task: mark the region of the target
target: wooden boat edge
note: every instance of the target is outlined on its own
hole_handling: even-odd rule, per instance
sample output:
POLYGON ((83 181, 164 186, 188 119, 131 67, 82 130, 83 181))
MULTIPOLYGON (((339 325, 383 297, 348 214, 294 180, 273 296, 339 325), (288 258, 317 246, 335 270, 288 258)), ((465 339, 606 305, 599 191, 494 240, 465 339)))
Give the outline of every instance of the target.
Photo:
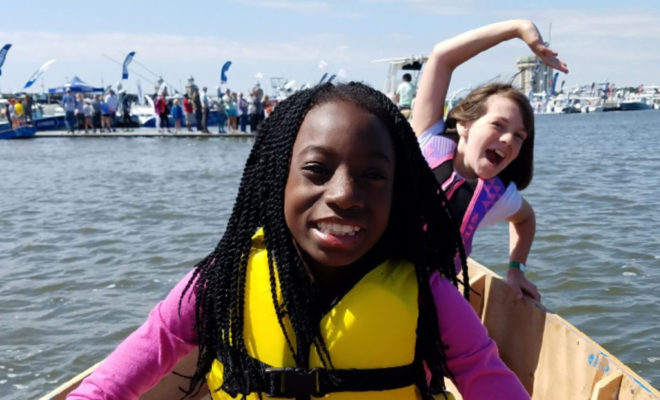
MULTIPOLYGON (((590 337, 559 315, 548 310, 542 305, 528 299, 524 303, 527 309, 538 314, 543 314, 545 327, 552 325, 565 331, 565 335, 575 341, 580 342, 581 348, 589 348, 591 355, 595 355, 591 364, 592 369, 596 371, 591 387, 585 397, 578 397, 593 400, 609 399, 630 400, 646 400, 651 399, 660 400, 660 392, 619 359, 590 337), (622 377, 615 391, 616 396, 597 393, 599 383, 610 380, 618 374, 622 377)), ((497 280, 500 290, 509 291, 508 298, 510 302, 514 304, 512 291, 508 288, 500 276, 485 266, 472 259, 469 259, 470 283, 472 287, 478 286, 485 287, 485 282, 478 282, 488 276, 497 280)), ((535 392, 538 385, 537 379, 532 385, 525 385, 524 378, 525 373, 516 370, 513 366, 509 365, 517 374, 534 399, 559 398, 578 398, 574 392, 563 396, 561 394, 542 392, 537 396, 535 392)), ((506 361, 507 355, 506 344, 495 338, 489 328, 489 333, 497 343, 502 358, 506 361)), ((484 323, 484 304, 479 304, 471 299, 473 307, 484 323)), ((544 337, 542 346, 547 353, 547 337, 544 337)), ((540 368, 542 362, 538 361, 533 367, 540 368)), ((557 390, 557 386, 565 382, 554 383, 553 389, 557 390)), ((484 295, 489 298, 493 293, 484 295)))
MULTIPOLYGON (((603 369, 601 365, 607 365, 609 371, 600 375, 597 373, 590 388, 580 397, 589 400, 619 399, 624 400, 660 400, 660 392, 621 361, 584 333, 560 316, 529 300, 520 304, 526 304, 526 308, 537 315, 543 314, 546 322, 561 327, 571 336, 583 342, 586 346, 596 350, 602 358, 596 369, 603 369)), ((487 294, 486 279, 494 280, 499 288, 504 288, 501 277, 488 268, 472 259, 469 259, 470 285, 487 294)), ((96 364, 61 385, 39 400, 64 400, 67 394, 71 391, 87 376, 96 368, 96 364)), ((179 386, 185 381, 175 374, 170 374, 148 393, 140 398, 144 400, 164 399, 164 394, 171 393, 171 389, 179 386)), ((185 373, 195 366, 196 354, 192 353, 178 363, 174 370, 185 373)), ((472 296, 472 306, 483 321, 483 311, 488 299, 472 296)), ((545 393, 539 392, 535 381, 531 387, 525 385, 531 393, 534 400, 563 397, 546 397, 545 393)), ((495 339, 500 349, 501 357, 505 358, 508 348, 495 339)), ((456 391, 454 385, 448 382, 448 385, 457 400, 463 399, 456 391)), ((196 399, 203 398, 208 392, 207 388, 203 393, 199 394, 196 399)), ((176 392, 176 399, 181 397, 181 392, 176 392)), ((572 396, 564 398, 578 398, 572 396)), ((515 372, 520 376, 519 371, 515 372)))

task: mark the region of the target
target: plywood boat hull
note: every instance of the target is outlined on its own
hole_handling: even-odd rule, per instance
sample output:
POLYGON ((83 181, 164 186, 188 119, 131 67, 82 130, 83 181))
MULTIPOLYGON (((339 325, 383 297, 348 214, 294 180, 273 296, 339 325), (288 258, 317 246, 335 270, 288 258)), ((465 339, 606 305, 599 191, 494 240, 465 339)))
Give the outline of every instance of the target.
MULTIPOLYGON (((559 399, 582 400, 660 400, 660 393, 647 382, 597 343, 559 316, 546 310, 543 306, 528 300, 517 300, 508 285, 489 269, 473 260, 469 260, 470 284, 473 290, 470 301, 473 308, 488 330, 489 335, 497 342, 501 358, 517 375, 534 400, 554 400, 559 399)), ((178 400, 182 396, 177 387, 186 385, 187 381, 179 375, 172 373, 162 379, 156 387, 140 398, 144 400, 178 400)), ((62 400, 88 375, 94 370, 95 366, 80 374, 45 396, 40 400, 62 400)), ((197 354, 193 352, 178 363, 174 370, 182 375, 189 375, 194 371, 197 354)), ((446 382, 457 400, 463 399, 451 382, 446 382)), ((195 399, 208 398, 208 388, 204 389, 195 399)))

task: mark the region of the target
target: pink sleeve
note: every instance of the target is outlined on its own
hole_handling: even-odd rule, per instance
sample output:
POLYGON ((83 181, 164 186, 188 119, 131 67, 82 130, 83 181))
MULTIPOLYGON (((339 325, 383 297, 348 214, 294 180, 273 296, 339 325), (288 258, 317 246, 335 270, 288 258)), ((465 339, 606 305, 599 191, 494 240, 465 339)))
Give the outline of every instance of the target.
POLYGON ((181 304, 181 313, 179 314, 179 301, 181 294, 192 274, 192 270, 175 286, 165 299, 156 305, 150 312, 146 321, 120 344, 95 370, 90 376, 83 380, 79 387, 67 396, 67 400, 94 399, 113 399, 122 400, 135 399, 155 385, 161 378, 172 370, 177 361, 194 349, 197 341, 194 330, 195 304, 194 295, 187 294, 181 304))
POLYGON ((438 315, 439 330, 444 344, 449 348, 445 351, 448 359, 448 366, 455 378, 458 389, 465 400, 486 399, 526 399, 530 398, 517 377, 500 359, 495 342, 489 337, 485 328, 469 304, 451 283, 436 273, 431 277, 431 288, 434 298, 438 315))

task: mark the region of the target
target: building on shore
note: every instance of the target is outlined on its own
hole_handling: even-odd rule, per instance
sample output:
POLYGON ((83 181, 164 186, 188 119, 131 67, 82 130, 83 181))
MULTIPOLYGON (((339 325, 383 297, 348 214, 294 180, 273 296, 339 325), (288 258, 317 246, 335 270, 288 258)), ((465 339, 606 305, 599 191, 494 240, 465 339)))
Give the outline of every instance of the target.
POLYGON ((553 82, 553 69, 545 64, 535 55, 531 55, 518 58, 516 64, 519 71, 518 76, 519 82, 516 82, 522 93, 528 94, 533 93, 538 93, 553 94, 553 87, 556 82, 553 82))

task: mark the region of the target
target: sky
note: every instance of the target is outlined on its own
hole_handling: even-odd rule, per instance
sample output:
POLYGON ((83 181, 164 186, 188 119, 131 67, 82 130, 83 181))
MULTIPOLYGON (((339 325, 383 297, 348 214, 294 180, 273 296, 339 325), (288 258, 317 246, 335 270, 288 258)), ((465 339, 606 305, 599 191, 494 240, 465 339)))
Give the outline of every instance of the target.
MULTIPOLYGON (((30 77, 48 60, 57 59, 28 92, 37 92, 67 83, 74 75, 91 84, 101 86, 115 85, 121 80, 123 58, 132 50, 136 53, 123 87, 135 93, 138 83, 148 94, 160 75, 171 88, 182 90, 191 76, 199 86, 219 87, 221 66, 227 61, 232 61, 224 88, 245 93, 258 81, 269 95, 272 78, 295 80, 297 85, 317 83, 324 72, 336 74, 344 80, 363 81, 378 89, 384 89, 388 66, 372 60, 428 54, 437 42, 473 28, 505 19, 528 18, 535 22, 544 38, 567 64, 570 72, 559 77, 567 87, 612 81, 618 87, 660 84, 660 1, 560 0, 551 1, 517 0, 326 0, 308 1, 296 0, 134 1, 116 0, 109 2, 33 0, 28 3, 11 2, 4 5, 0 20, 0 46, 11 43, 0 77, 0 93, 19 92, 30 77)), ((450 91, 475 86, 498 77, 511 77, 516 71, 516 58, 532 54, 522 41, 515 39, 488 50, 458 67, 452 78, 450 91)))

